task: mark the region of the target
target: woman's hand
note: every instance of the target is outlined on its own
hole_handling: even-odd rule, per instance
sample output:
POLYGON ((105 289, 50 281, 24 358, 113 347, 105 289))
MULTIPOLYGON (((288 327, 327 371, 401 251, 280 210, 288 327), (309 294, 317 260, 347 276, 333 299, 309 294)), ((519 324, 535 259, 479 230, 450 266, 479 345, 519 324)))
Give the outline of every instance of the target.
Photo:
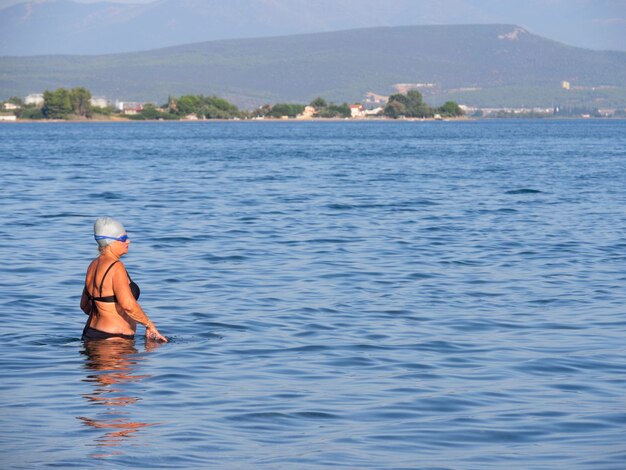
POLYGON ((150 323, 146 329, 146 337, 148 340, 152 340, 164 342, 168 342, 167 338, 161 335, 157 329, 154 325, 155 324, 150 323))

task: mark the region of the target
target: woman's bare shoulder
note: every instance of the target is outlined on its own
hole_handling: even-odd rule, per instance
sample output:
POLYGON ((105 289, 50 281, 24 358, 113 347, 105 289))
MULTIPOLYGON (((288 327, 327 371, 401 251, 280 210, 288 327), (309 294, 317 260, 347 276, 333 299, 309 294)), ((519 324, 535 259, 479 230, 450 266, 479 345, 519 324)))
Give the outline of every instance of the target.
POLYGON ((114 260, 102 259, 102 257, 98 257, 91 261, 91 262, 87 269, 88 275, 95 274, 95 270, 97 269, 98 273, 110 270, 113 274, 121 269, 121 270, 125 271, 125 267, 121 260, 114 260))
POLYGON ((112 264, 111 270, 113 274, 122 274, 126 275, 126 269, 124 263, 120 260, 116 260, 113 265, 112 264))
POLYGON ((87 274, 90 274, 93 270, 95 266, 97 263, 98 258, 96 258, 92 260, 88 266, 87 270, 87 274))

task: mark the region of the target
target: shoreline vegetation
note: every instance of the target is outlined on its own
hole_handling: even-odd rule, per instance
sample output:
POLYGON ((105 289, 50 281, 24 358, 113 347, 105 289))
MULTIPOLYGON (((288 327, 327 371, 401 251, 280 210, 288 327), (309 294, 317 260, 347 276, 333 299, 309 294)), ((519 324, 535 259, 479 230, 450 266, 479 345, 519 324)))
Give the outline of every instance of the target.
POLYGON ((571 116, 549 115, 537 115, 536 113, 516 114, 509 115, 483 116, 461 115, 463 116, 437 118, 433 117, 425 118, 414 118, 408 117, 392 118, 384 116, 374 116, 363 118, 329 118, 315 117, 303 119, 290 118, 286 119, 280 118, 262 118, 258 119, 250 118, 235 118, 231 119, 223 118, 201 119, 176 119, 170 120, 158 119, 132 119, 127 116, 105 116, 95 115, 90 118, 77 117, 75 116, 62 119, 22 119, 4 120, 0 118, 0 125, 13 123, 14 124, 39 123, 47 124, 64 123, 154 123, 162 122, 179 123, 239 122, 244 123, 275 123, 280 122, 287 123, 326 122, 330 123, 335 122, 357 123, 370 122, 436 122, 440 121, 447 122, 474 122, 480 120, 525 120, 530 119, 553 120, 626 120, 626 116, 601 116, 577 115, 571 116))
MULTIPOLYGON (((36 102, 23 101, 20 97, 13 97, 1 103, 0 122, 82 122, 179 121, 344 121, 408 121, 496 119, 538 119, 607 118, 598 112, 594 113, 579 109, 562 111, 555 107, 553 112, 502 110, 486 115, 481 112, 466 113, 464 108, 451 100, 438 107, 433 107, 424 102, 421 92, 414 90, 390 95, 386 103, 380 103, 374 108, 367 108, 359 103, 353 104, 328 102, 320 96, 308 104, 290 103, 266 104, 252 110, 241 110, 234 104, 220 97, 199 95, 170 96, 165 104, 126 102, 116 102, 114 107, 102 99, 93 100, 90 90, 81 87, 70 89, 60 88, 53 91, 45 91, 36 102)), ((612 116, 617 119, 626 117, 626 113, 612 116)))
POLYGON ((98 100, 93 100, 90 91, 84 88, 76 88, 70 89, 60 88, 53 91, 45 91, 38 102, 25 102, 18 97, 13 97, 2 103, 5 113, 10 110, 14 121, 71 121, 76 122, 155 121, 246 120, 333 120, 360 119, 445 119, 464 117, 464 112, 457 103, 450 101, 439 107, 432 107, 424 103, 421 93, 415 90, 391 95, 386 104, 373 108, 367 109, 359 103, 355 104, 327 102, 324 98, 318 97, 308 104, 292 103, 266 104, 250 111, 240 109, 234 104, 220 97, 199 95, 170 96, 165 104, 157 105, 153 103, 117 102, 115 106, 107 105, 97 107, 98 100))

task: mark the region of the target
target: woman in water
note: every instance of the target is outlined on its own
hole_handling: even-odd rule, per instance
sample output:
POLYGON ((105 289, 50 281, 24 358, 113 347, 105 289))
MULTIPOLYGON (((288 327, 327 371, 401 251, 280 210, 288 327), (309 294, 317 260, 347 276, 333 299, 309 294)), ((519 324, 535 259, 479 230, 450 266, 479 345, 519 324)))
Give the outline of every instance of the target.
POLYGON ((167 342, 147 316, 137 302, 140 294, 139 288, 130 278, 120 258, 128 252, 130 241, 122 224, 116 220, 109 217, 97 218, 94 227, 94 235, 99 247, 100 256, 91 262, 88 268, 80 306, 89 317, 83 331, 83 340, 105 339, 114 338, 134 339, 137 323, 145 325, 147 339, 167 342))

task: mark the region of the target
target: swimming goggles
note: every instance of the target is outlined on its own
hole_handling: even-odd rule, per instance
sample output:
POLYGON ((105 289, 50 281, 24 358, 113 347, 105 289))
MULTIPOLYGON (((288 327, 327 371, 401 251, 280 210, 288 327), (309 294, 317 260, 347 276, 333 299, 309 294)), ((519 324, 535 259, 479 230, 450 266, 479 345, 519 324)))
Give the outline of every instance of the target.
POLYGON ((118 241, 122 242, 126 242, 129 238, 130 237, 126 234, 119 237, 101 236, 94 236, 95 241, 96 240, 109 239, 118 241))

